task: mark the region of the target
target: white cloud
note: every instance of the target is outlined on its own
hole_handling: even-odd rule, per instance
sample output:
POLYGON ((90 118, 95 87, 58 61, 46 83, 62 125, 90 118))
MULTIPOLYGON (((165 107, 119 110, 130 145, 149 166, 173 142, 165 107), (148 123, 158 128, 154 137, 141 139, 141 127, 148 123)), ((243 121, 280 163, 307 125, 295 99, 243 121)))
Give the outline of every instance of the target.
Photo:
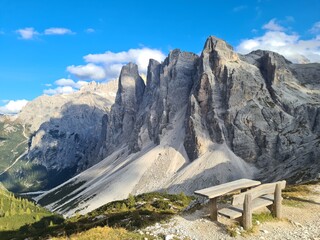
POLYGON ((89 83, 85 81, 79 81, 75 82, 71 79, 68 79, 62 78, 56 81, 55 82, 56 85, 61 86, 69 86, 73 88, 79 89, 83 86, 89 83))
POLYGON ((46 94, 48 95, 65 94, 69 94, 74 92, 77 91, 70 86, 65 86, 63 87, 58 87, 54 89, 47 89, 43 91, 45 95, 46 94))
POLYGON ((98 66, 92 63, 90 63, 86 65, 73 66, 75 65, 69 66, 67 67, 67 71, 68 71, 77 77, 81 79, 86 79, 101 80, 105 78, 106 76, 104 69, 100 66, 98 66))
POLYGON ((95 31, 96 30, 92 28, 88 28, 84 31, 87 33, 94 33, 95 31))
MULTIPOLYGON (((72 93, 79 90, 82 86, 86 85, 90 82, 82 81, 78 81, 76 82, 71 79, 62 78, 57 80, 53 83, 58 87, 44 90, 43 93, 48 95, 63 94, 67 94, 72 93)), ((50 86, 52 86, 51 83, 50 86)))
POLYGON ((34 38, 36 36, 40 34, 35 30, 35 29, 31 27, 27 27, 27 28, 15 30, 17 31, 15 32, 19 34, 21 39, 30 40, 34 38))
POLYGON ((61 35, 70 34, 74 34, 70 29, 64 28, 47 28, 49 29, 45 29, 44 34, 47 35, 61 35))
POLYGON ((315 23, 314 24, 310 30, 308 30, 312 33, 316 33, 315 34, 320 32, 320 21, 315 23))
MULTIPOLYGON (((87 63, 86 65, 77 65, 79 66, 72 65, 67 67, 67 71, 82 80, 76 81, 69 78, 63 78, 59 79, 54 82, 55 87, 50 88, 43 91, 44 94, 52 95, 59 94, 65 94, 72 93, 80 89, 84 85, 88 84, 92 80, 106 81, 118 78, 123 65, 129 62, 134 62, 139 66, 140 76, 145 76, 146 75, 148 63, 150 58, 161 61, 166 57, 161 51, 155 49, 145 48, 139 49, 130 49, 129 51, 125 51, 116 53, 108 51, 108 52, 101 54, 90 54, 84 57, 84 58, 87 63), (83 81, 84 79, 89 81, 83 81)), ((45 85, 49 87, 52 85, 45 85)))
POLYGON ((277 23, 276 24, 276 19, 274 18, 270 20, 267 24, 263 25, 263 27, 262 28, 267 30, 276 31, 283 31, 286 29, 283 27, 277 23))
POLYGON ((5 114, 15 114, 20 112, 21 110, 28 102, 28 101, 24 99, 22 100, 11 100, 4 106, 0 106, 0 113, 5 114))
POLYGON ((320 35, 316 36, 313 38, 306 40, 302 40, 298 34, 294 33, 289 34, 283 31, 276 31, 270 30, 265 32, 262 36, 255 37, 251 39, 246 39, 241 42, 235 49, 239 52, 245 54, 257 49, 268 50, 272 51, 277 52, 283 55, 288 59, 293 62, 306 62, 305 56, 312 62, 320 62, 320 35))
POLYGON ((98 64, 102 65, 105 70, 105 79, 109 79, 118 77, 120 72, 123 65, 129 62, 133 62, 137 64, 141 74, 146 74, 149 61, 149 59, 154 59, 160 62, 166 57, 160 50, 147 48, 141 48, 139 49, 131 49, 127 51, 118 52, 114 52, 108 51, 102 54, 90 54, 85 56, 84 58, 86 62, 98 64))

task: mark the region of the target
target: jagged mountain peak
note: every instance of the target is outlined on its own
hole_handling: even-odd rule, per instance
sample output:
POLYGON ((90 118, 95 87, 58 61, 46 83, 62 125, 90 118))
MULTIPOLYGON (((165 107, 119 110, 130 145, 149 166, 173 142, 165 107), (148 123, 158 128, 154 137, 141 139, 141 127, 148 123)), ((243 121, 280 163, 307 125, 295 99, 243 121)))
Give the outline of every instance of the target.
POLYGON ((127 105, 127 106, 139 104, 141 102, 143 94, 145 88, 145 84, 139 73, 137 64, 130 62, 122 67, 121 72, 119 77, 118 90, 116 98, 116 103, 121 105, 127 105))
POLYGON ((206 41, 202 52, 202 56, 204 57, 209 54, 211 60, 210 61, 214 63, 215 66, 219 66, 223 65, 227 62, 235 62, 239 60, 239 56, 235 51, 234 53, 233 47, 223 40, 218 38, 214 36, 209 36, 206 41))
MULTIPOLYGON (((256 51, 247 55, 241 55, 234 52, 232 47, 224 41, 215 37, 208 37, 201 56, 176 49, 172 51, 162 63, 153 60, 149 61, 146 86, 139 75, 138 66, 132 63, 123 66, 119 79, 116 101, 112 106, 110 112, 105 112, 101 125, 101 134, 92 155, 87 156, 86 152, 76 152, 85 155, 89 161, 102 161, 52 191, 50 195, 81 185, 78 189, 49 206, 64 214, 73 214, 76 209, 68 206, 77 206, 81 213, 87 212, 110 201, 127 197, 130 193, 135 194, 163 189, 171 191, 191 193, 197 189, 243 177, 267 180, 287 179, 292 182, 300 179, 314 177, 319 171, 320 127, 319 82, 313 79, 320 79, 320 64, 314 64, 303 66, 292 64, 279 54, 266 51, 256 51)), ((62 135, 60 126, 58 131, 51 131, 55 138, 70 137, 71 141, 79 139, 67 134, 62 135)), ((38 198, 51 198, 49 193, 38 198)), ((88 115, 84 118, 91 119, 88 115)))
POLYGON ((224 40, 214 36, 209 36, 206 41, 204 46, 204 50, 213 51, 211 50, 218 49, 224 50, 228 49, 233 51, 233 47, 230 45, 225 41, 224 40))
POLYGON ((130 62, 128 63, 122 67, 121 74, 120 72, 120 77, 126 75, 136 75, 140 74, 138 72, 138 65, 136 63, 130 62))

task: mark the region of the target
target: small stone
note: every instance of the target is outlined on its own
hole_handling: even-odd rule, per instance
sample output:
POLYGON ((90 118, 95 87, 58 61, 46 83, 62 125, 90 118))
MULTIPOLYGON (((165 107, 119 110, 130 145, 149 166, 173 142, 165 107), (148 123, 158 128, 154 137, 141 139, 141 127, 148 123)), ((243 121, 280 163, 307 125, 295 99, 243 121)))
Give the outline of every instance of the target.
POLYGON ((294 225, 298 227, 303 227, 303 225, 297 222, 293 222, 294 225))
POLYGON ((166 235, 165 238, 165 240, 170 240, 174 239, 175 236, 171 234, 170 235, 166 235))
POLYGON ((270 232, 266 230, 260 230, 261 232, 266 234, 270 232))

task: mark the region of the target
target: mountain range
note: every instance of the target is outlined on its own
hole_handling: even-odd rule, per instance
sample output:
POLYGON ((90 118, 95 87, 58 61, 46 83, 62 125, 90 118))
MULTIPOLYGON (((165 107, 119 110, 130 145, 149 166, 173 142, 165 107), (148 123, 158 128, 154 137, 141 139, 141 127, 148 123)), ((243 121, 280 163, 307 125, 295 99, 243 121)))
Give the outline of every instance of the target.
POLYGON ((129 194, 137 194, 153 191, 183 192, 190 194, 197 189, 245 177, 258 179, 264 182, 285 179, 291 183, 317 178, 320 171, 320 63, 294 64, 275 52, 258 50, 245 55, 238 54, 224 40, 209 36, 200 55, 175 49, 161 63, 150 59, 146 81, 140 77, 137 64, 129 63, 122 68, 119 80, 105 84, 93 83, 84 87, 78 92, 67 95, 42 96, 31 102, 15 117, 0 116, 0 141, 1 151, 9 156, 8 151, 16 148, 15 156, 2 161, 0 180, 12 191, 48 190, 35 198, 39 203, 68 217, 76 212, 83 214, 93 210, 111 201, 127 198, 129 194))

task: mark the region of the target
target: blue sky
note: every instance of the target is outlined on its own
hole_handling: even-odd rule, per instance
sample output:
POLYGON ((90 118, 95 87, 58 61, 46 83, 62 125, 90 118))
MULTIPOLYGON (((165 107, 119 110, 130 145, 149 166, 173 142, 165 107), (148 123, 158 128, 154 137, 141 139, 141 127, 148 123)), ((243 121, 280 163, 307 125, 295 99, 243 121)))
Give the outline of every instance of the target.
POLYGON ((320 61, 320 0, 290 1, 263 0, 241 1, 215 1, 211 0, 183 1, 143 1, 63 0, 48 1, 42 0, 0 0, 0 112, 17 112, 23 104, 45 93, 50 95, 75 91, 88 82, 93 80, 103 82, 117 77, 121 65, 129 61, 136 61, 143 75, 150 57, 161 61, 172 49, 176 48, 197 53, 201 52, 204 42, 209 35, 214 35, 228 41, 239 53, 245 53, 258 48, 268 49, 280 52, 293 61, 302 61, 304 56, 313 61, 320 61))

